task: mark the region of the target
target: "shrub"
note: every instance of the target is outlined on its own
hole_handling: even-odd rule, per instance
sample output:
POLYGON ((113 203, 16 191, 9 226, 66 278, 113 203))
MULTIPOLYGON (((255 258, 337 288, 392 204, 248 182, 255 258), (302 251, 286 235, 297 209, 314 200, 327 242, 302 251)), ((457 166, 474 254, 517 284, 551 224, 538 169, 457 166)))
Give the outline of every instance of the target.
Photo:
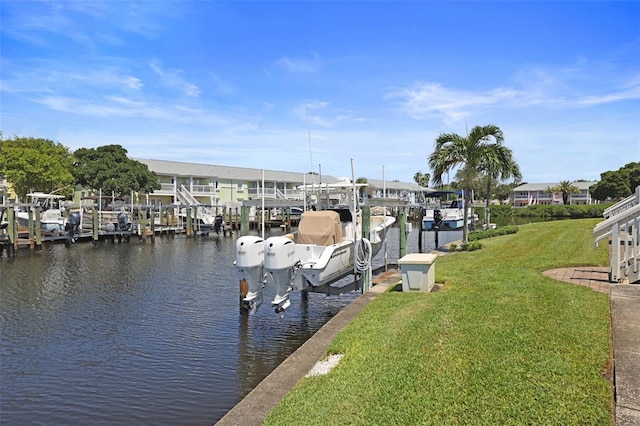
POLYGON ((462 250, 467 251, 473 251, 478 250, 482 248, 482 244, 478 241, 472 241, 466 244, 462 244, 462 250))
POLYGON ((450 252, 457 251, 457 244, 453 243, 451 243, 450 245, 449 243, 448 251, 450 252))
POLYGON ((473 231, 469 233, 468 238, 469 242, 476 241, 482 239, 494 237, 502 235, 513 234, 518 232, 518 226, 506 226, 493 229, 482 230, 478 231, 473 231))
MULTIPOLYGON (((612 204, 582 205, 561 205, 535 205, 519 208, 513 210, 513 215, 523 217, 544 217, 567 218, 601 218, 604 210, 612 204)), ((492 209, 492 214, 494 213, 492 209)))

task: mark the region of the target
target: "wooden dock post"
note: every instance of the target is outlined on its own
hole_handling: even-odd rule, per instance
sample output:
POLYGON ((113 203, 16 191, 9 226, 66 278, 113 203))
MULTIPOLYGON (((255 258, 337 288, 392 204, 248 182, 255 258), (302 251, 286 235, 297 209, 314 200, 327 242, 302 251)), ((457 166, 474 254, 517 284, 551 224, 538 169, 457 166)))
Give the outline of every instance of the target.
POLYGON ((407 217, 407 213, 404 207, 400 207, 399 222, 399 258, 405 257, 407 250, 407 235, 406 231, 407 217))
POLYGON ((186 229, 187 237, 191 237, 193 236, 193 232, 191 216, 191 208, 190 206, 186 208, 186 229))
POLYGON ((15 207, 9 207, 7 211, 8 215, 7 216, 8 223, 7 232, 9 240, 9 244, 7 246, 7 256, 11 258, 15 255, 15 251, 17 250, 18 246, 18 237, 17 226, 15 216, 15 207))
MULTIPOLYGON (((31 208, 29 208, 28 215, 28 235, 30 250, 34 248, 35 231, 34 214, 34 210, 31 208)), ((40 226, 39 222, 38 224, 38 228, 40 226)))
POLYGON ((250 227, 249 220, 250 207, 248 206, 243 206, 245 205, 241 206, 241 214, 240 235, 243 236, 248 235, 250 227))
POLYGON ((94 207, 92 210, 92 243, 94 247, 98 245, 99 233, 99 221, 98 212, 97 208, 94 207))
POLYGON ((247 281, 241 279, 239 282, 239 294, 240 298, 239 302, 241 307, 244 303, 244 299, 246 296, 248 292, 249 287, 247 281))
POLYGON ((35 230, 35 248, 37 252, 41 251, 42 241, 41 215, 40 207, 35 210, 35 221, 36 225, 35 230))
POLYGON ((150 206, 149 210, 150 214, 150 225, 151 239, 153 243, 155 240, 155 212, 153 206, 150 206))

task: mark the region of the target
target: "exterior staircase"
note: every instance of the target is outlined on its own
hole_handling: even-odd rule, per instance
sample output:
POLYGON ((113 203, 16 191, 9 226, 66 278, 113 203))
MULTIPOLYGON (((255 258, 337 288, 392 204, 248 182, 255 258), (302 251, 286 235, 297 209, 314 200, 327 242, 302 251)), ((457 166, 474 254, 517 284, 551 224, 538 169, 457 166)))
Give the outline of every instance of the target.
POLYGON ((606 239, 610 241, 610 271, 609 278, 611 282, 640 283, 640 186, 637 186, 634 194, 603 211, 604 220, 593 229, 594 242, 596 247, 601 240, 606 239))

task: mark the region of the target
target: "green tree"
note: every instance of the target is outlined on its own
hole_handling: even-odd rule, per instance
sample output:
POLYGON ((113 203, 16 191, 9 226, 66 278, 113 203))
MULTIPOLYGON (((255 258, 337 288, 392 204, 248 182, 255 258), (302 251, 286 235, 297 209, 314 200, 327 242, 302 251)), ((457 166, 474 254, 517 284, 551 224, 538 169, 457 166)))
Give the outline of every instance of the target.
MULTIPOLYGON (((367 186, 361 187, 359 189, 359 197, 363 198, 368 197, 370 198, 375 190, 374 186, 368 185, 367 186)), ((356 179, 356 184, 368 184, 368 179, 365 177, 360 177, 356 179)))
POLYGON ((574 185, 571 181, 564 180, 559 182, 559 184, 552 187, 547 188, 546 192, 552 193, 559 192, 562 194, 563 202, 564 205, 568 204, 570 195, 574 193, 580 193, 580 189, 574 185))
POLYGON ((502 184, 498 184, 494 190, 494 194, 495 198, 499 200, 500 204, 503 204, 507 200, 513 195, 513 190, 516 186, 520 185, 519 181, 518 183, 502 184))
POLYGON ((101 190, 106 194, 114 193, 118 196, 128 195, 131 191, 148 193, 160 188, 156 175, 149 170, 147 166, 137 161, 128 158, 126 149, 118 145, 106 145, 94 149, 82 148, 74 152, 75 160, 74 176, 79 184, 95 190, 101 190))
MULTIPOLYGON (((464 209, 463 232, 463 242, 468 244, 468 211, 471 199, 471 190, 479 175, 486 170, 488 165, 494 158, 498 161, 505 161, 508 157, 504 145, 504 135, 498 126, 492 124, 484 126, 475 126, 466 137, 453 133, 443 133, 436 139, 434 151, 429 157, 429 165, 433 172, 433 182, 437 185, 442 184, 443 175, 458 166, 460 182, 464 189, 464 209)), ((508 167, 503 164, 491 163, 501 170, 508 167)))
POLYGON ((0 139, 0 175, 4 175, 13 188, 20 200, 24 200, 29 192, 56 193, 60 195, 68 196, 72 194, 72 186, 74 179, 72 174, 73 162, 73 157, 68 148, 59 143, 46 139, 30 137, 21 137, 15 136, 10 139, 0 139))
POLYGON ((631 162, 616 171, 609 171, 601 173, 601 178, 598 183, 590 187, 590 192, 593 198, 602 201, 609 199, 615 200, 624 198, 632 194, 640 183, 640 162, 631 162))
POLYGON ((429 181, 430 183, 431 177, 429 173, 427 173, 423 174, 420 170, 418 172, 414 174, 414 181, 419 185, 425 188, 429 186, 429 181))

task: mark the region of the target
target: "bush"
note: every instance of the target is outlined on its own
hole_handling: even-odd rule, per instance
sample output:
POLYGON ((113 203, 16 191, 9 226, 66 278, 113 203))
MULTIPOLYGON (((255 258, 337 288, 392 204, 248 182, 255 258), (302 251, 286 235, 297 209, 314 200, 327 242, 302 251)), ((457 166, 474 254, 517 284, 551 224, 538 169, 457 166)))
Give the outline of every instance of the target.
POLYGON ((482 244, 478 241, 472 241, 466 244, 462 244, 462 250, 465 251, 473 251, 478 250, 482 248, 482 244))
POLYGON ((469 233, 468 238, 469 242, 475 241, 487 238, 490 238, 502 235, 513 234, 518 232, 518 226, 506 226, 497 228, 478 231, 473 231, 469 233))
MULTIPOLYGON (((610 207, 610 203, 606 204, 588 205, 534 205, 521 208, 513 209, 513 215, 523 217, 543 217, 566 218, 602 218, 603 212, 606 208, 610 207)), ((493 210, 491 212, 493 215, 493 210)))
POLYGON ((450 245, 449 243, 448 251, 450 252, 457 251, 457 244, 453 243, 451 243, 450 245))

